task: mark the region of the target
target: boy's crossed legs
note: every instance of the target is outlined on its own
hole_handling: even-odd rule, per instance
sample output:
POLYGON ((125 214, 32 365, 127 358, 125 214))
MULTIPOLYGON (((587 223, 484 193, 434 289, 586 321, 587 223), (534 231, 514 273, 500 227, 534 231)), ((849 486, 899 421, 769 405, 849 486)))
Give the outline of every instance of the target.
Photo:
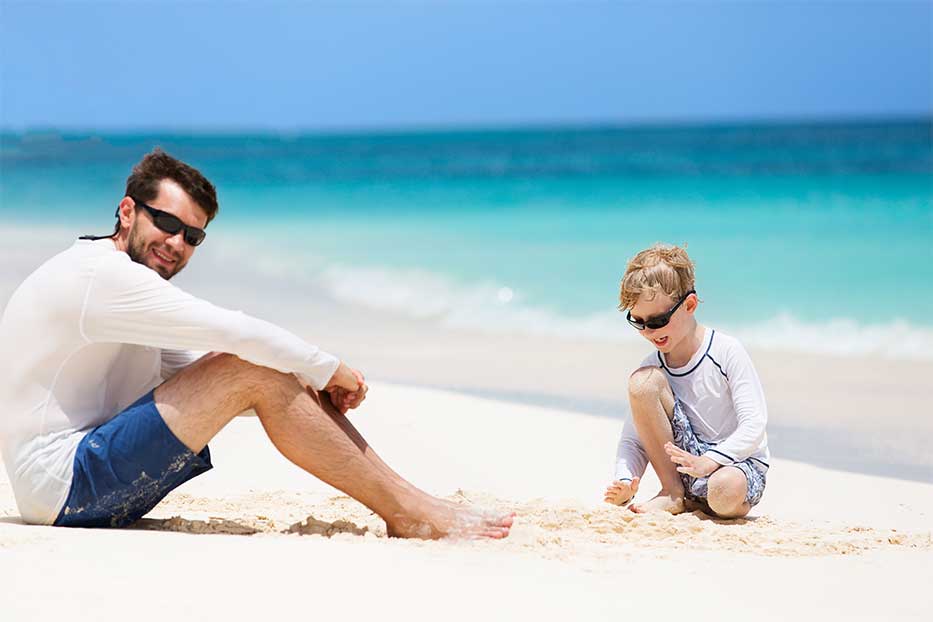
MULTIPOLYGON (((632 413, 632 419, 642 445, 661 483, 662 488, 658 495, 649 501, 631 506, 635 512, 666 511, 675 514, 685 511, 685 494, 684 479, 665 446, 674 446, 674 436, 671 422, 675 412, 675 399, 669 384, 662 371, 655 367, 645 367, 634 371, 629 382, 629 396, 632 413)), ((745 500, 748 493, 748 480, 744 471, 738 467, 724 466, 719 468, 709 476, 706 502, 716 515, 723 518, 736 518, 744 516, 749 512, 751 505, 745 500)))

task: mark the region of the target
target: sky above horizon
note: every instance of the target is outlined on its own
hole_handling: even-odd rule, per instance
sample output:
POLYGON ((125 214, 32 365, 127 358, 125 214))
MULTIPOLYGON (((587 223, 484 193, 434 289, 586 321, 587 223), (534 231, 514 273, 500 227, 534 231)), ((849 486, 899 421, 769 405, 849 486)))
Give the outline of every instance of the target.
POLYGON ((664 2, 606 3, 562 2, 420 2, 344 3, 16 2, 0 0, 0 129, 18 131, 33 128, 118 130, 137 129, 292 130, 431 126, 675 122, 929 116, 933 107, 933 2, 664 2))

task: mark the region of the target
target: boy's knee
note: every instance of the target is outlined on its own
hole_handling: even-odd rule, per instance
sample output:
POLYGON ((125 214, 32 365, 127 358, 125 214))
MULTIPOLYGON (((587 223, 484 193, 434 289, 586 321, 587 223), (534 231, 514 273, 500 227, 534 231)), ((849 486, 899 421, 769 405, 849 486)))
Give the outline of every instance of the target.
POLYGON ((745 513, 744 508, 748 485, 745 474, 739 468, 723 467, 714 472, 709 480, 707 501, 711 509, 719 516, 728 518, 741 516, 745 513))
POLYGON ((669 385, 661 370, 655 367, 644 367, 633 372, 629 379, 628 390, 630 398, 635 399, 658 398, 664 389, 669 385))

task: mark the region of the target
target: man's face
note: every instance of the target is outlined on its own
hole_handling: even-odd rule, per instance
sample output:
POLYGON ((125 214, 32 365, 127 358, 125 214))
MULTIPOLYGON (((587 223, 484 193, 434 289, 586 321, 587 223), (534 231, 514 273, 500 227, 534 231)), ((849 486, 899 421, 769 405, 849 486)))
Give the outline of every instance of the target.
MULTIPOLYGON (((194 252, 195 248, 184 241, 183 230, 171 236, 155 226, 149 213, 145 209, 139 208, 134 211, 134 218, 129 231, 127 246, 127 252, 132 260, 153 269, 165 279, 169 279, 183 269, 194 252)), ((171 180, 161 180, 157 197, 146 203, 152 207, 172 214, 188 225, 204 228, 207 223, 207 215, 188 195, 181 187, 171 180)))
MULTIPOLYGON (((672 351, 691 332, 692 324, 690 320, 696 307, 695 296, 690 296, 675 312, 666 326, 658 329, 646 328, 638 332, 661 352, 666 354, 672 351)), ((630 311, 632 317, 641 320, 663 315, 676 305, 678 301, 663 293, 659 292, 652 300, 646 300, 646 296, 642 295, 630 311)))

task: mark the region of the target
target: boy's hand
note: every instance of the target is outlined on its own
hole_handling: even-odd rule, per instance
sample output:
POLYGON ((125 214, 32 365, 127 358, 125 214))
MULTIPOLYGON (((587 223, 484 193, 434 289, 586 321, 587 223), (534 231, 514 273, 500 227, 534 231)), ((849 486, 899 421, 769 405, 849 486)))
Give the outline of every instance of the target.
POLYGON ((639 486, 640 478, 636 476, 631 482, 624 480, 618 480, 609 485, 605 493, 604 500, 608 503, 619 505, 623 505, 634 498, 639 486))
POLYGON ((707 477, 717 470, 721 465, 711 459, 704 456, 695 456, 681 449, 669 441, 665 446, 665 450, 668 454, 672 462, 678 465, 677 471, 697 478, 707 477))

